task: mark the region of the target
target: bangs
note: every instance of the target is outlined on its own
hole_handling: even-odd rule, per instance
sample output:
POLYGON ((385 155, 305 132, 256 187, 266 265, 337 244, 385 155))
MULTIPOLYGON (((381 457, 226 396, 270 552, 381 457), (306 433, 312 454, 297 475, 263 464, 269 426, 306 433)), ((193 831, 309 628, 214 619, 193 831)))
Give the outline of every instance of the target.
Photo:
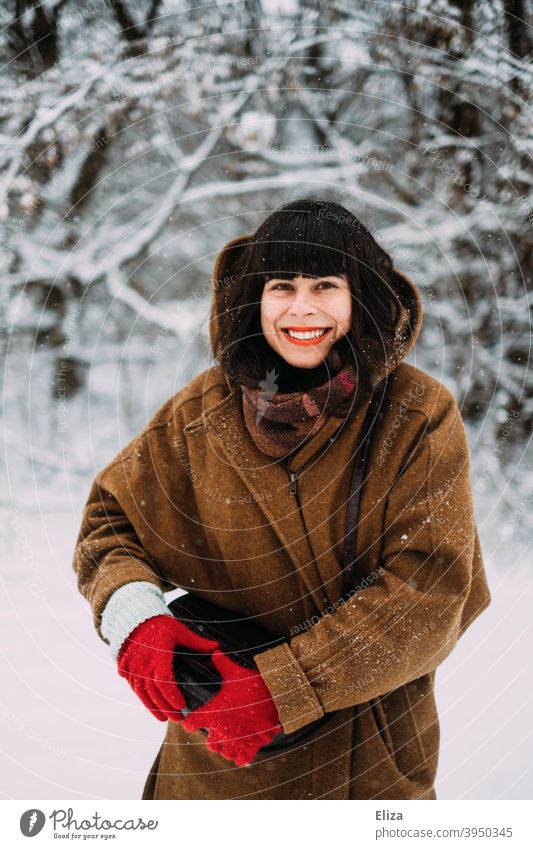
POLYGON ((348 273, 348 260, 346 239, 342 229, 335 222, 324 217, 319 218, 317 211, 292 210, 280 211, 265 222, 266 226, 256 232, 254 242, 250 249, 250 271, 258 275, 263 285, 271 278, 291 279, 299 275, 310 277, 338 276, 348 273))

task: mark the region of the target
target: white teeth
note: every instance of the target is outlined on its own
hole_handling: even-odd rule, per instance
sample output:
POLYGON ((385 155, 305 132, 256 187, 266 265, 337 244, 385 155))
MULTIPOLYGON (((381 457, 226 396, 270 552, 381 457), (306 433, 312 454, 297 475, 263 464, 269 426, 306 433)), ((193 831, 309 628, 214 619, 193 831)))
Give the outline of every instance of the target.
POLYGON ((304 340, 309 339, 318 338, 323 335, 327 332, 327 328, 322 330, 310 331, 303 332, 290 330, 290 329, 287 330, 288 334, 293 338, 304 340))

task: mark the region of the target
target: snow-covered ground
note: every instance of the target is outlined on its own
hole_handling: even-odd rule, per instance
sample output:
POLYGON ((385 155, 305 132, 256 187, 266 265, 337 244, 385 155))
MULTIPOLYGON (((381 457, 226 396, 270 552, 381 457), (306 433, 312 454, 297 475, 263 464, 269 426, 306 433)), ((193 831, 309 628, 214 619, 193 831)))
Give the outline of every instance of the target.
MULTIPOLYGON (((109 651, 94 631, 89 605, 78 592, 71 560, 86 492, 78 492, 70 512, 6 513, 4 518, 5 540, 1 568, 3 594, 0 710, 4 764, 0 789, 1 798, 140 799, 146 775, 164 736, 165 726, 151 716, 116 672, 109 651)), ((531 712, 532 579, 526 552, 508 538, 504 544, 495 521, 487 528, 478 510, 481 537, 493 603, 470 628, 437 673, 437 698, 441 720, 441 752, 436 795, 441 799, 531 799, 533 751, 531 712)))

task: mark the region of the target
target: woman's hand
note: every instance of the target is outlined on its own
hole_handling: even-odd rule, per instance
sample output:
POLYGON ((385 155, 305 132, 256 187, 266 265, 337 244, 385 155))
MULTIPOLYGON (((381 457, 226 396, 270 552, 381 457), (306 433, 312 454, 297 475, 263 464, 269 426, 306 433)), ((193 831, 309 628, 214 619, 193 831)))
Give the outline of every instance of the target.
POLYGON ((216 695, 206 704, 191 712, 183 722, 183 728, 191 732, 204 727, 209 731, 206 743, 209 749, 218 753, 241 766, 251 763, 260 748, 269 743, 277 732, 283 730, 275 704, 262 677, 258 671, 237 664, 217 648, 212 654, 212 662, 222 677, 222 685, 216 695))
POLYGON ((201 637, 189 629, 173 616, 163 614, 152 617, 137 625, 121 646, 117 659, 119 674, 126 679, 134 691, 144 704, 158 720, 179 722, 183 720, 182 709, 186 707, 186 701, 182 693, 175 683, 173 665, 174 650, 178 647, 187 650, 209 653, 219 646, 219 642, 201 637))

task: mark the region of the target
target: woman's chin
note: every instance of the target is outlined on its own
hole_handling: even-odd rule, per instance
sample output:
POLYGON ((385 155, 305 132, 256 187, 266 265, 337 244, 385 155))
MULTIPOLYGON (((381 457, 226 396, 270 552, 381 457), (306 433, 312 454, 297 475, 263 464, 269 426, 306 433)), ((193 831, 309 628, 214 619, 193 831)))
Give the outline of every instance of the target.
POLYGON ((321 365, 324 361, 323 357, 318 355, 314 352, 308 355, 293 354, 285 352, 278 351, 284 360, 290 365, 296 368, 314 368, 321 365))

